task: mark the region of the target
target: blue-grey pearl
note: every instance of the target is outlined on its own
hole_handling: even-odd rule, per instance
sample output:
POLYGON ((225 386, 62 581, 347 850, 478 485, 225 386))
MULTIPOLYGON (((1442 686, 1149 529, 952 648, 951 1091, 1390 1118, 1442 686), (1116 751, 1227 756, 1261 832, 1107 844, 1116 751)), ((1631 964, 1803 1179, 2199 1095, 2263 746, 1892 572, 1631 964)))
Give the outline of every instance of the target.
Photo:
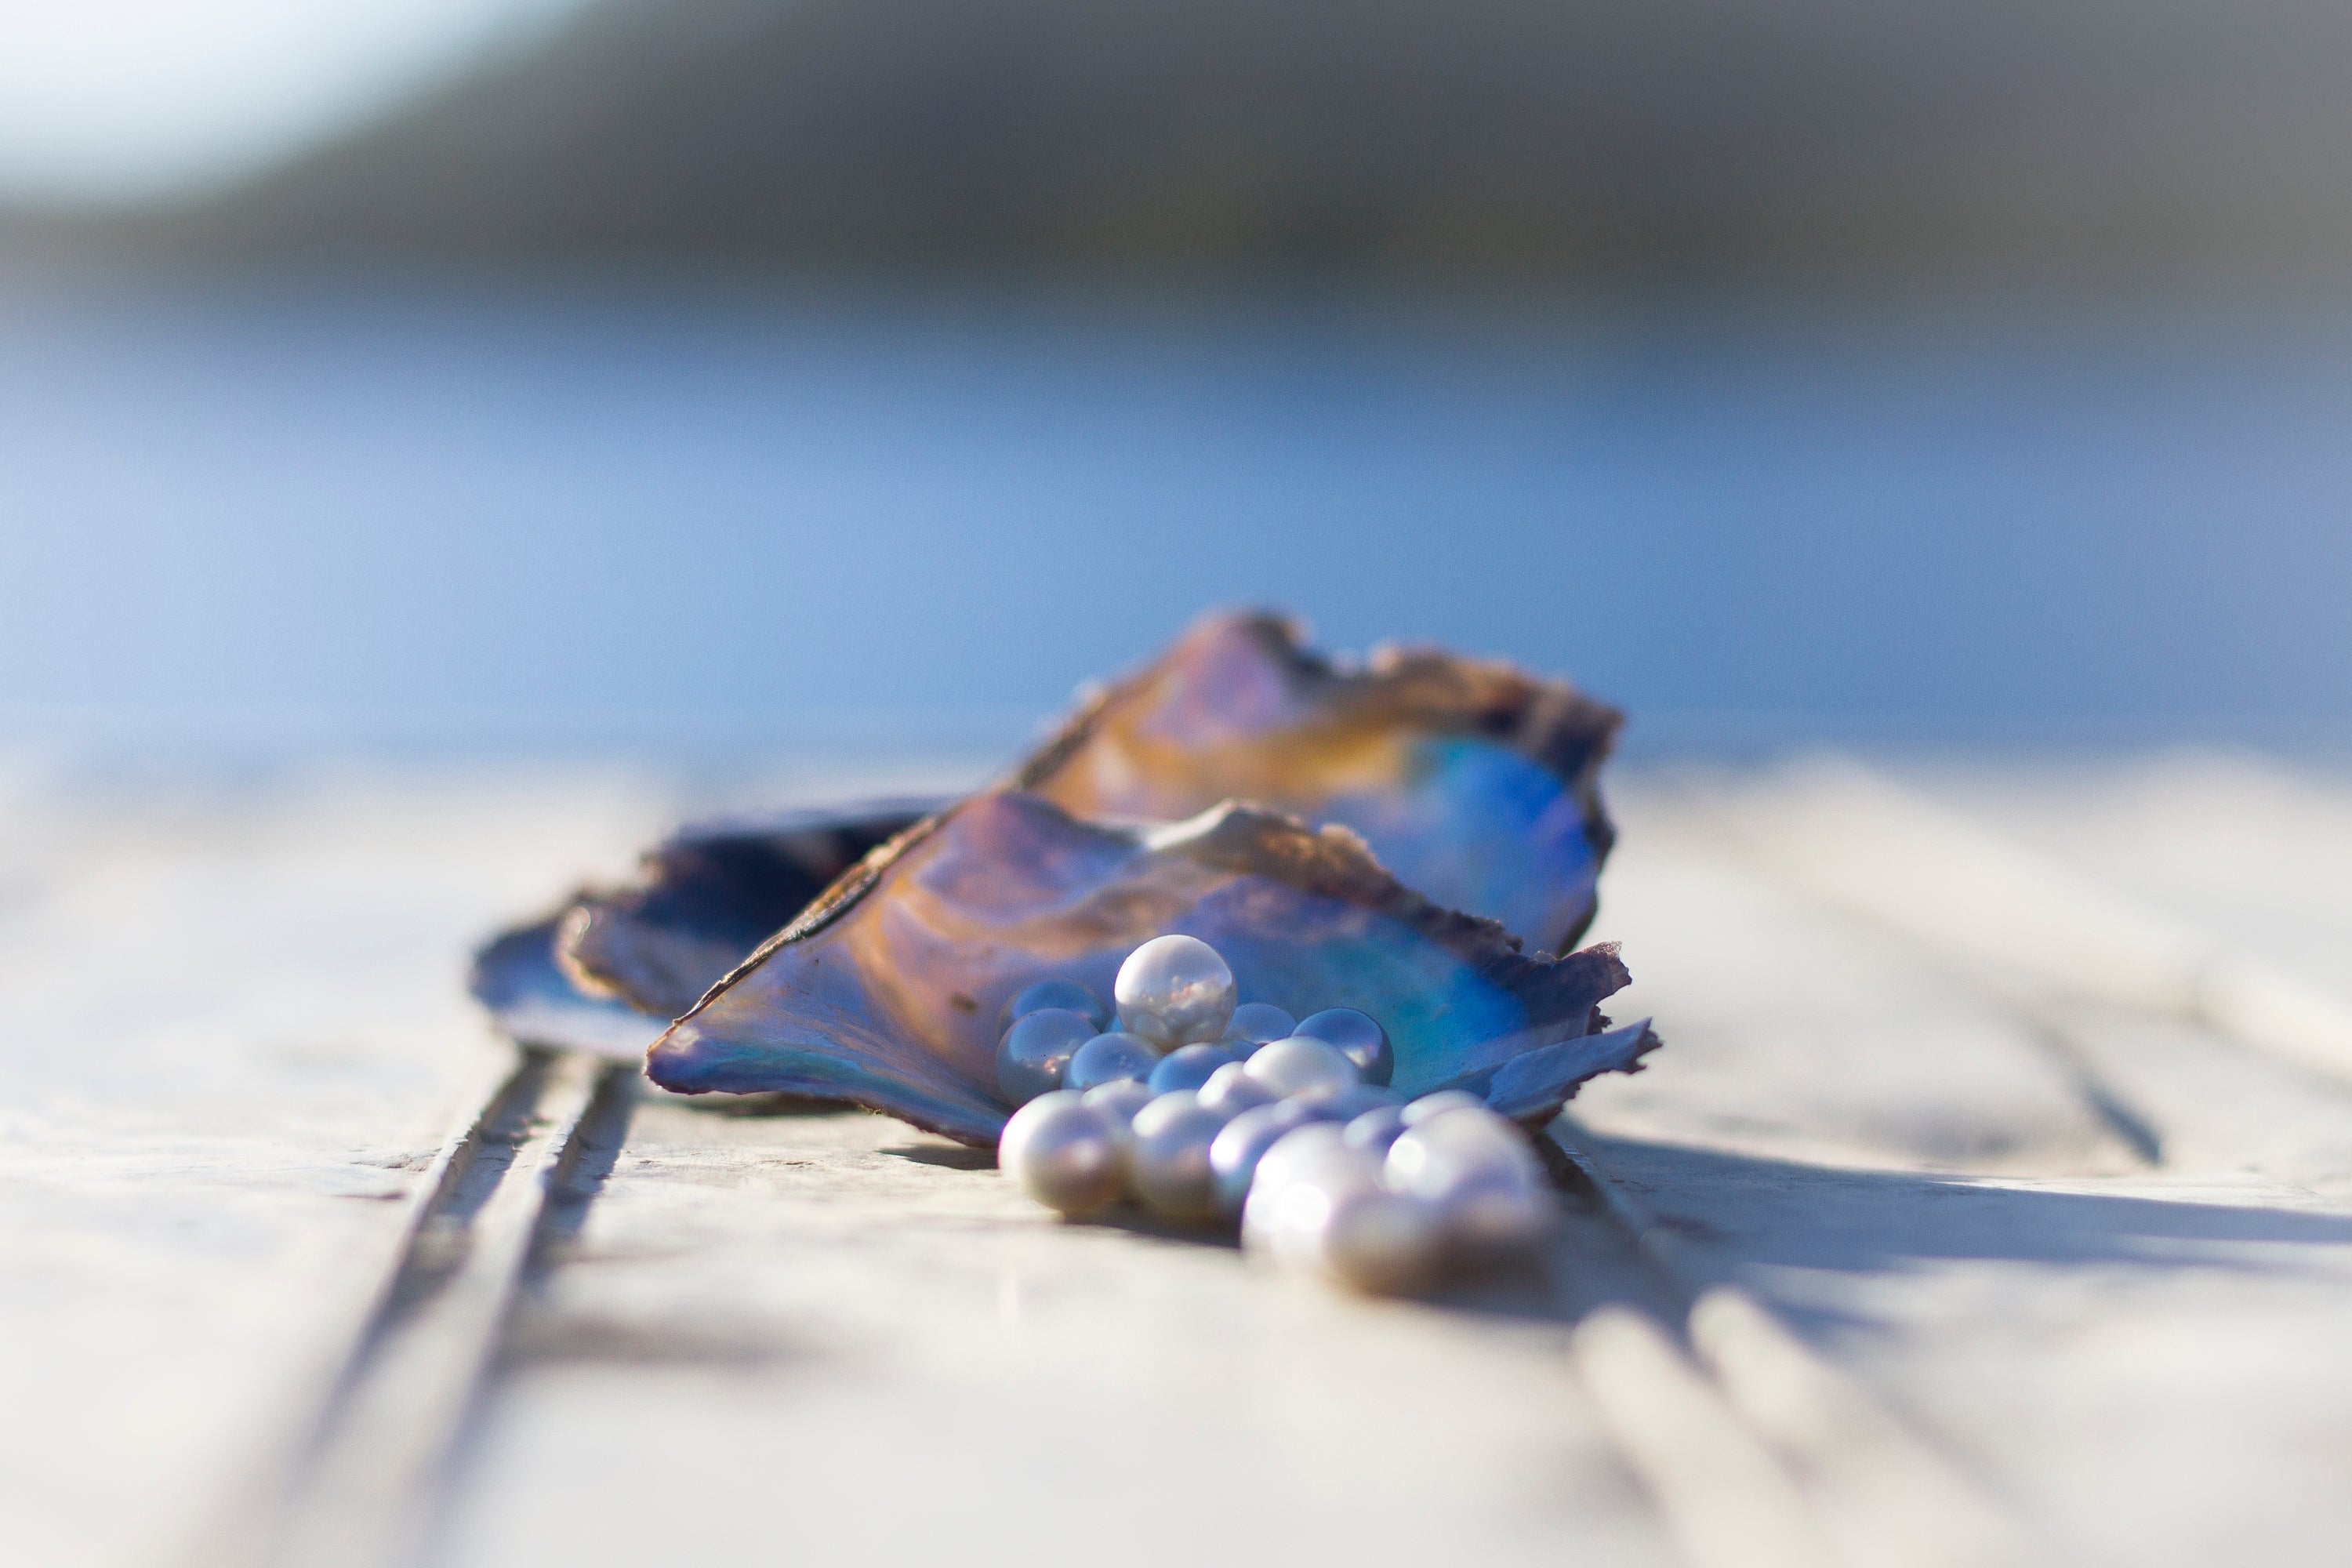
POLYGON ((1034 983, 1015 994, 1000 1013, 1000 1032, 1031 1013, 1048 1008, 1075 1011, 1087 1017, 1099 1031, 1108 1020, 1108 1011, 1097 994, 1083 984, 1066 979, 1050 979, 1034 983))
POLYGON ((1085 1091, 1118 1079, 1146 1080, 1160 1058, 1143 1041, 1117 1031, 1094 1037, 1077 1047, 1067 1064, 1063 1079, 1069 1088, 1085 1091))
POLYGON ((1135 1116, 1128 1171, 1137 1197, 1154 1213, 1182 1223, 1198 1223, 1213 1218, 1218 1210, 1211 1150, 1226 1124, 1223 1117, 1200 1105, 1192 1090, 1179 1090, 1157 1096, 1135 1116))
POLYGON ((1000 1088, 1009 1100, 1018 1106, 1062 1086, 1073 1055, 1097 1034, 1093 1024, 1085 1016, 1066 1009, 1048 1008, 1034 1011, 1013 1023, 1002 1037, 997 1055, 997 1076, 1000 1088))
POLYGON ((1390 1147, 1405 1129, 1402 1106, 1384 1105, 1365 1111, 1347 1122, 1343 1130, 1343 1140, 1351 1147, 1360 1149, 1384 1159, 1390 1147))
POLYGON ((1211 1147, 1211 1163, 1213 1173, 1219 1212, 1230 1216, 1240 1215, 1263 1156, 1286 1134, 1320 1120, 1310 1106, 1297 1100, 1279 1100, 1244 1110, 1226 1123, 1211 1147))
POLYGON ((1282 1097, 1249 1075, 1244 1063, 1230 1062, 1213 1072, 1198 1091, 1200 1102, 1230 1118, 1259 1106, 1276 1102, 1282 1097))
POLYGON ((1121 1174, 1117 1142, 1106 1117, 1070 1090, 1054 1090, 1029 1100, 1009 1119, 997 1148, 1000 1168, 1034 1199, 1071 1217, 1085 1217, 1110 1205, 1120 1194, 1121 1174))
POLYGON ((1318 1100, 1317 1108, 1326 1118, 1345 1123, 1374 1109, 1393 1108, 1401 1110, 1404 1103, 1403 1096, 1388 1087, 1359 1083, 1318 1100))
POLYGON ((1152 939, 1138 947, 1120 966, 1113 990, 1121 1027, 1161 1052, 1195 1041, 1213 1042, 1221 1037, 1235 1008, 1236 988, 1232 970, 1212 946, 1195 938, 1175 934, 1152 939))
POLYGON ((1236 1007, 1219 1043, 1233 1050, 1237 1057, 1245 1058, 1260 1047, 1296 1033, 1295 1021, 1286 1010, 1269 1004, 1247 1003, 1236 1007))
POLYGON ((1235 1063, 1236 1058, 1219 1046, 1197 1043, 1181 1047, 1159 1061, 1152 1068, 1147 1081, 1155 1093, 1201 1089, 1219 1069, 1235 1063))
POLYGON ((1468 1257, 1480 1258, 1527 1247, 1540 1238, 1553 1218, 1553 1204, 1545 1170, 1518 1128, 1484 1107, 1448 1109, 1413 1122, 1391 1145, 1382 1168, 1387 1186, 1433 1204, 1441 1214, 1451 1247, 1468 1257))
POLYGON ((1382 1025, 1366 1014, 1351 1008, 1339 1007, 1322 1010, 1299 1022, 1294 1033, 1298 1036, 1323 1039, 1333 1045, 1354 1064, 1364 1081, 1377 1085, 1388 1085, 1393 1073, 1394 1058, 1391 1043, 1382 1025))
POLYGON ((1244 1064, 1246 1073, 1283 1098, 1327 1099, 1360 1082, 1354 1065, 1335 1047, 1321 1039, 1295 1037, 1263 1047, 1244 1064))
POLYGON ((1465 1108, 1484 1110, 1485 1101, 1477 1096, 1461 1089, 1447 1089, 1433 1092, 1408 1102, 1404 1108, 1404 1122, 1409 1126, 1446 1110, 1465 1108))

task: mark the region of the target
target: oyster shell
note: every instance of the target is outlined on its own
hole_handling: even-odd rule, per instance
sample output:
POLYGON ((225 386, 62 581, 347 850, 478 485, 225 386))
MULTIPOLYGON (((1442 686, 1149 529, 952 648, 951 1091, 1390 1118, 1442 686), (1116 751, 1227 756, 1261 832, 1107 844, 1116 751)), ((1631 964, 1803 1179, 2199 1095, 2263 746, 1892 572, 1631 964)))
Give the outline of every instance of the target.
POLYGON ((1151 664, 1103 690, 1022 765, 1010 781, 1084 818, 1182 819, 1228 798, 1356 831, 1394 877, 1438 904, 1496 921, 1532 948, 1566 952, 1592 921, 1598 874, 1614 837, 1599 796, 1598 776, 1623 716, 1563 684, 1540 680, 1507 666, 1424 648, 1379 648, 1358 668, 1345 668, 1302 648, 1297 626, 1276 615, 1252 611, 1205 616, 1151 664))
POLYGON ((1499 1080, 1522 1118, 1547 1119, 1583 1079, 1601 1070, 1631 1070, 1655 1041, 1642 1025, 1605 1034, 1597 1005, 1629 979, 1612 947, 1530 958, 1498 923, 1440 908, 1389 875, 1355 833, 1228 802, 1173 825, 1082 822, 1040 793, 987 791, 906 833, 856 868, 668 1030, 647 1055, 654 1081, 677 1091, 785 1092, 856 1102, 973 1144, 992 1144, 1010 1110, 995 1087, 996 1017, 1011 994, 1048 975, 1077 979, 1107 994, 1119 962, 1143 940, 1177 931, 1207 940, 1232 963, 1244 1000, 1268 1002, 1298 1015, 1340 1004, 1370 1012, 1388 1027, 1397 1057, 1393 1085, 1410 1096, 1455 1085, 1490 1095, 1499 1080))

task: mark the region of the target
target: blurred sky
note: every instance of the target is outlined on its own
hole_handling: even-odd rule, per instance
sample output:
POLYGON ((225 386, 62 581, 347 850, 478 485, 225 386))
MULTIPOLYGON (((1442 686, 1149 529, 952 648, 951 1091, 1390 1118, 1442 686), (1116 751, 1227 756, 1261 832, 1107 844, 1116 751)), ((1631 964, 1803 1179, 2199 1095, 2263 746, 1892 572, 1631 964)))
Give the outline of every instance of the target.
POLYGON ((0 0, 0 199, 118 200, 186 191, 247 173, 322 132, 393 101, 490 47, 520 42, 551 21, 579 9, 583 0, 0 0))

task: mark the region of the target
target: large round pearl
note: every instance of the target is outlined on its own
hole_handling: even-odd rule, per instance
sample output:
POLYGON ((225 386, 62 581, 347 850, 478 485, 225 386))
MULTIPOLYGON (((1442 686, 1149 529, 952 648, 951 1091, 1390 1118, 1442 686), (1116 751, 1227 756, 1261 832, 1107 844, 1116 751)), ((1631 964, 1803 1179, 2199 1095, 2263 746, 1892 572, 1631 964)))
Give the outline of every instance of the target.
POLYGON ((1231 1062, 1216 1069, 1197 1091, 1201 1102, 1230 1119, 1258 1106, 1273 1103, 1280 1098, 1276 1092, 1247 1074, 1244 1063, 1231 1062))
POLYGON ((1034 983, 1015 994, 1006 1005, 1000 1016, 1000 1031, 1034 1012, 1048 1008, 1063 1009, 1076 1012, 1087 1017, 1098 1030, 1108 1019, 1108 1012, 1097 994, 1085 984, 1066 979, 1051 979, 1034 983))
POLYGON ((1517 1128, 1483 1107, 1445 1110, 1413 1122, 1391 1144, 1383 1168, 1388 1187, 1431 1202, 1441 1212, 1451 1244, 1475 1258, 1521 1249, 1539 1240, 1553 1218, 1553 1205, 1546 1171, 1517 1128))
POLYGON ((1153 1099, 1152 1091, 1142 1082, 1132 1079, 1117 1079, 1083 1091, 1083 1103, 1101 1113, 1110 1127, 1118 1148, 1123 1173, 1129 1170, 1133 1139, 1131 1124, 1136 1114, 1153 1099))
POLYGON ((1323 1222, 1313 1237, 1312 1259, 1324 1274, 1340 1283, 1374 1294, 1409 1294, 1427 1287, 1438 1276, 1447 1246, 1443 1212, 1420 1197, 1387 1190, 1375 1182, 1326 1189, 1323 1222))
POLYGON ((1383 1027, 1371 1016, 1352 1008, 1339 1007, 1322 1010, 1299 1022, 1294 1032, 1297 1036, 1324 1039, 1340 1050, 1357 1068, 1364 1081, 1380 1086, 1390 1083, 1394 1068, 1393 1049, 1383 1027))
POLYGON ((1212 1146, 1226 1124, 1223 1117, 1200 1105, 1191 1090, 1159 1095, 1135 1116, 1129 1162, 1131 1180, 1137 1195, 1153 1212, 1178 1222, 1197 1223, 1213 1218, 1217 1212, 1215 1183, 1211 1156, 1212 1146))
POLYGON ((1332 1191, 1349 1185, 1378 1186, 1381 1166, 1370 1154, 1346 1147, 1339 1126, 1319 1120, 1284 1134, 1260 1159, 1243 1209, 1243 1241, 1251 1249, 1269 1252, 1285 1263, 1312 1262, 1312 1246, 1332 1191))
POLYGON ((1119 1196, 1121 1179, 1118 1143, 1107 1118, 1071 1090, 1054 1090, 1032 1100, 1013 1113, 1001 1136, 998 1152, 999 1166, 1031 1197, 1072 1217, 1085 1217, 1106 1208, 1119 1196))
POLYGON ((1129 1035, 1114 1031, 1094 1037, 1077 1047, 1069 1059, 1063 1079, 1069 1088, 1085 1091, 1118 1079, 1146 1080, 1158 1062, 1158 1056, 1147 1045, 1129 1035))
POLYGON ((1367 1110, 1347 1122, 1343 1130, 1343 1139, 1349 1145, 1384 1159, 1391 1146, 1405 1129, 1402 1107, 1391 1105, 1367 1110))
POLYGON ((1485 1101, 1477 1096, 1461 1089, 1445 1089, 1423 1096, 1407 1103, 1404 1108, 1404 1123, 1409 1126, 1444 1111, 1456 1109, 1486 1110, 1485 1101))
POLYGON ((1265 1046, 1244 1064, 1246 1073, 1283 1098, 1321 1099, 1337 1094, 1360 1082, 1355 1066, 1335 1047, 1318 1039, 1294 1037, 1265 1046))
POLYGON ((1219 1043, 1233 1050, 1237 1057, 1245 1058, 1261 1046, 1296 1034, 1295 1021, 1286 1010, 1269 1004, 1247 1003, 1236 1007, 1219 1043))
POLYGON ((1083 1015, 1067 1009, 1045 1008, 1033 1012, 1017 1020, 1004 1032, 998 1049, 996 1065, 999 1086, 1007 1098, 1017 1106, 1062 1086, 1073 1055, 1097 1034, 1092 1022, 1083 1015))
POLYGON ((1196 1041, 1214 1042, 1222 1034, 1235 1010, 1236 986, 1231 969, 1212 946, 1188 935, 1167 935, 1149 941, 1135 950, 1119 968, 1113 990, 1121 1027, 1161 1051, 1196 1041))
POLYGON ((1154 1092, 1162 1094, 1181 1090, 1200 1090, 1218 1070, 1235 1064, 1235 1056, 1219 1046, 1197 1043, 1181 1047, 1160 1060, 1152 1068, 1147 1082, 1154 1092))
POLYGON ((1219 1211, 1229 1217, 1241 1214, 1264 1156, 1283 1136, 1319 1120, 1313 1110, 1300 1100, 1276 1100, 1243 1110, 1227 1122, 1212 1145, 1211 1157, 1219 1211))

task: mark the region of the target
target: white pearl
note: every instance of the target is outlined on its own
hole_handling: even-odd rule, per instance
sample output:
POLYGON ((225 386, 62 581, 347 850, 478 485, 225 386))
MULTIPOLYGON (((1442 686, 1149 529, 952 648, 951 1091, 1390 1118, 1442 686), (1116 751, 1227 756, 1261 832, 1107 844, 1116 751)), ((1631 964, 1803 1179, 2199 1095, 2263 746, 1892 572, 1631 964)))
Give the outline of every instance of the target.
POLYGON ((1069 1059, 1063 1077, 1067 1087, 1083 1091, 1119 1079, 1145 1080, 1158 1062, 1158 1056, 1142 1042, 1125 1033, 1113 1032, 1097 1036, 1078 1047, 1069 1059))
POLYGON ((996 1060, 998 1084, 1007 1099, 1017 1106, 1062 1086, 1071 1058, 1081 1046, 1095 1037, 1095 1027, 1085 1016, 1066 1009, 1048 1008, 1034 1011, 1015 1021, 1002 1037, 996 1060))
POLYGON ((1337 1047, 1356 1067, 1364 1082, 1385 1086, 1392 1077, 1394 1059, 1391 1045, 1383 1026, 1368 1015, 1352 1008, 1339 1007, 1322 1010, 1299 1022, 1295 1031, 1297 1036, 1324 1039, 1337 1047))
POLYGON ((1214 1073, 1235 1063, 1235 1056, 1219 1046, 1197 1042, 1179 1047, 1155 1064, 1147 1081, 1156 1093, 1201 1089, 1214 1073))
POLYGON ((1404 1109, 1404 1123, 1409 1126, 1443 1111, 1461 1108, 1485 1110, 1485 1101, 1478 1097, 1464 1090, 1445 1089, 1421 1097, 1407 1103, 1404 1109))
POLYGON ((1317 1100, 1318 1110, 1328 1119, 1345 1123, 1372 1110, 1385 1108, 1402 1109, 1404 1098, 1388 1087, 1360 1083, 1317 1100))
POLYGON ((1223 1117, 1200 1105, 1191 1090, 1160 1095, 1135 1115, 1129 1165, 1132 1183, 1138 1198, 1153 1212, 1178 1222, 1195 1223, 1212 1219, 1218 1210, 1210 1148, 1226 1125, 1223 1117))
POLYGON ((1240 1110, 1226 1123, 1211 1147, 1211 1158, 1219 1211, 1229 1218, 1241 1214, 1264 1155, 1283 1137, 1318 1120, 1311 1107, 1296 1100, 1274 1100, 1240 1110))
POLYGON ((1134 1117, 1154 1096, 1146 1084, 1133 1079, 1117 1079, 1083 1091, 1083 1103, 1102 1114, 1118 1147, 1122 1173, 1128 1172, 1133 1140, 1131 1125, 1134 1117))
POLYGON ((1244 1059, 1259 1047, 1276 1040, 1288 1037, 1296 1032, 1295 1019, 1286 1010, 1269 1004, 1249 1003, 1237 1006, 1219 1043, 1244 1059))
POLYGON ((1339 1126, 1319 1121, 1286 1133, 1261 1157, 1243 1210, 1243 1244, 1286 1264, 1313 1266, 1318 1236, 1334 1194, 1349 1186, 1378 1187, 1381 1163, 1365 1152, 1346 1147, 1339 1126))
POLYGON ((1436 1279, 1444 1259, 1447 1240, 1444 1216, 1436 1206, 1412 1195, 1392 1192, 1374 1184, 1353 1184, 1327 1194, 1327 1212, 1314 1247, 1313 1260, 1324 1274, 1341 1283, 1374 1294, 1409 1294, 1425 1288, 1436 1279))
POLYGON ((1013 1114, 1001 1136, 998 1152, 999 1166, 1032 1198, 1069 1216, 1085 1217, 1109 1206, 1120 1194, 1120 1166, 1117 1141, 1106 1117, 1070 1090, 1055 1090, 1032 1100, 1013 1114))
POLYGON ((1522 1249, 1539 1239, 1553 1219, 1553 1206, 1547 1173, 1516 1126, 1482 1107, 1448 1109, 1413 1122, 1391 1143, 1382 1170, 1388 1187, 1431 1202, 1442 1213, 1450 1243, 1474 1258, 1522 1249))
POLYGON ((1007 1003, 1000 1016, 1000 1031, 1030 1014, 1048 1007, 1076 1012, 1087 1017, 1099 1030, 1108 1019, 1108 1012, 1097 994, 1081 983, 1065 979, 1050 979, 1030 984, 1007 1003))
POLYGON ((1213 1042, 1221 1036, 1235 1010, 1236 986, 1231 969, 1212 946, 1188 935, 1166 935, 1143 943, 1120 965, 1113 990, 1121 1027, 1161 1051, 1196 1041, 1213 1042))
POLYGON ((1282 1097, 1247 1074, 1244 1062, 1231 1062, 1216 1070, 1197 1091, 1202 1103, 1231 1118, 1258 1106, 1274 1103, 1282 1097))
POLYGON ((1326 1098, 1353 1086, 1360 1080, 1354 1066, 1337 1049, 1322 1040, 1295 1037, 1263 1047, 1243 1065, 1249 1075, 1283 1098, 1326 1098))
POLYGON ((1403 1110, 1401 1106, 1388 1105, 1367 1110, 1347 1122, 1343 1130, 1343 1139, 1349 1145, 1383 1158, 1391 1145, 1404 1130, 1403 1110))

